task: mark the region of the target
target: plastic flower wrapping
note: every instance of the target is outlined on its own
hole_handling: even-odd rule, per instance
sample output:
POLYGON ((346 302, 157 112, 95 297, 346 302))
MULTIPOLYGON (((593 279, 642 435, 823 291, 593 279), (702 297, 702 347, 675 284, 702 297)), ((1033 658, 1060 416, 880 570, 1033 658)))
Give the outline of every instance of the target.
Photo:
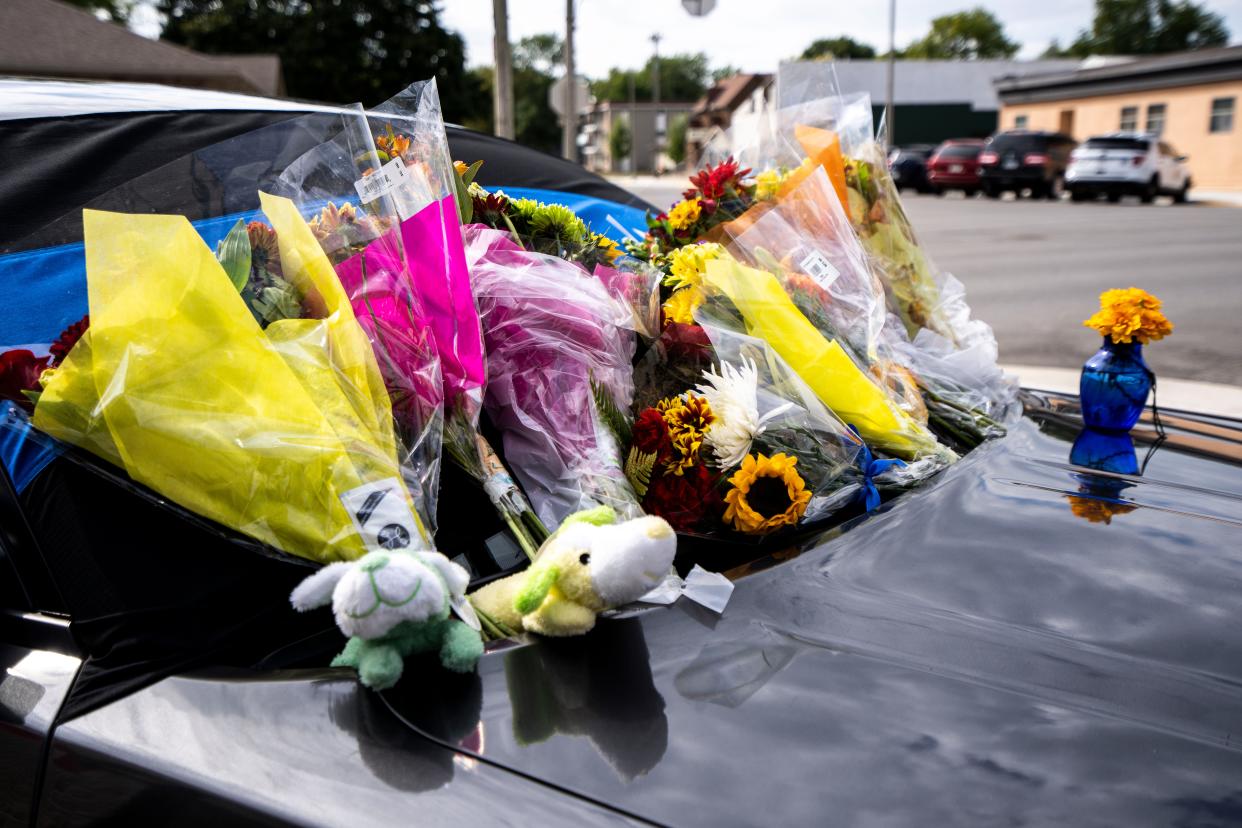
POLYGON ((43 376, 32 423, 46 434, 82 447, 125 470, 130 477, 193 511, 286 552, 319 561, 355 559, 379 541, 353 515, 352 500, 382 492, 398 509, 390 533, 406 533, 405 544, 427 547, 431 539, 405 487, 391 405, 369 343, 336 276, 311 231, 288 200, 264 196, 263 207, 275 230, 274 261, 296 298, 297 312, 262 325, 228 274, 185 217, 84 212, 90 325, 61 362, 43 376))
POLYGON ((571 513, 605 504, 626 518, 640 514, 637 497, 619 464, 620 449, 604 420, 605 408, 627 409, 633 394, 631 363, 636 349, 635 312, 597 276, 566 259, 525 249, 506 232, 479 225, 466 227, 467 255, 484 330, 489 372, 486 405, 491 420, 502 433, 504 454, 545 525, 555 527, 571 513))
POLYGON ((863 442, 823 404, 793 368, 762 338, 750 335, 728 320, 700 314, 703 343, 688 345, 677 340, 689 326, 670 323, 659 343, 647 353, 637 368, 638 395, 626 453, 625 470, 646 511, 664 517, 681 533, 708 534, 726 531, 759 536, 821 519, 852 500, 861 488, 862 474, 856 463, 863 442))
MULTIPOLYGON (((773 202, 757 207, 726 227, 733 240, 730 248, 739 256, 778 275, 795 304, 821 334, 841 343, 856 363, 887 392, 897 406, 958 451, 973 448, 985 438, 1003 433, 1003 425, 985 412, 995 409, 988 395, 977 388, 995 372, 994 361, 984 362, 984 377, 963 376, 966 358, 956 351, 934 352, 915 347, 894 315, 887 313, 884 291, 823 167, 816 165, 802 168, 787 180, 784 194, 773 202)), ((880 439, 879 448, 892 448, 880 439)))
MULTIPOLYGON (((916 239, 873 135, 867 98, 807 94, 779 112, 762 141, 693 174, 680 200, 648 219, 646 237, 620 245, 562 205, 485 189, 475 182, 481 164, 452 162, 434 81, 414 84, 370 113, 358 107, 274 125, 200 151, 102 197, 84 217, 87 315, 42 349, 0 352, 0 395, 27 410, 36 429, 101 457, 165 498, 276 549, 319 562, 349 561, 377 548, 432 548, 443 451, 479 483, 518 545, 531 557, 570 516, 606 512, 618 519, 657 514, 682 534, 760 539, 804 530, 838 513, 876 509, 882 490, 912 487, 1005 428, 1015 389, 999 370, 991 329, 971 318, 961 284, 935 266, 916 239), (186 215, 139 215, 172 173, 190 174, 195 184, 186 215)), ((1133 290, 1109 292, 1088 325, 1119 341, 1156 339, 1167 333, 1157 300, 1133 290)))
MULTIPOLYGON (((962 283, 939 268, 919 243, 890 174, 883 149, 873 132, 870 98, 866 94, 820 96, 823 90, 786 90, 786 106, 776 113, 776 130, 785 153, 799 151, 823 167, 839 193, 844 192, 844 207, 868 256, 870 266, 883 285, 889 312, 896 317, 915 353, 908 362, 920 361, 924 370, 945 380, 939 395, 998 424, 1015 415, 1016 383, 996 366, 998 351, 994 335, 986 323, 972 318, 962 283), (821 148, 834 140, 840 143, 840 154, 824 153, 821 148)), ((981 422, 973 430, 985 438, 995 431, 991 424, 981 422)), ((960 418, 955 424, 959 428, 972 428, 960 418)))
MULTIPOLYGON (((412 274, 421 267, 442 274, 455 232, 426 231, 435 244, 408 245, 399 210, 390 201, 361 201, 356 185, 379 166, 371 131, 361 109, 286 121, 203 149, 116 189, 96 201, 112 209, 143 209, 150 202, 177 201, 196 222, 164 216, 168 223, 148 226, 146 217, 116 218, 108 228, 152 228, 122 234, 126 244, 89 228, 103 224, 97 216, 87 227, 86 283, 92 312, 84 336, 72 326, 53 347, 81 340, 56 366, 75 369, 46 375, 34 424, 121 465, 133 478, 192 510, 284 551, 317 560, 351 559, 377 544, 429 546, 434 528, 444 393, 435 341, 424 333, 430 318, 412 274), (267 371, 245 366, 228 336, 221 336, 220 369, 202 375, 204 384, 233 389, 231 397, 187 406, 180 420, 175 398, 164 398, 161 417, 149 416, 144 395, 174 363, 149 360, 150 373, 135 373, 133 355, 157 352, 155 336, 129 324, 120 330, 132 340, 125 344, 99 326, 116 321, 108 306, 135 300, 141 290, 168 292, 198 273, 204 302, 240 306, 252 326, 221 327, 216 306, 204 311, 190 301, 179 302, 161 318, 157 307, 142 308, 151 327, 183 345, 194 341, 196 327, 226 330, 239 339, 257 335, 260 348, 275 348, 333 429, 343 457, 354 462, 354 477, 340 460, 329 475, 311 449, 329 438, 291 428, 285 435, 277 422, 246 422, 288 399, 291 412, 298 410, 288 389, 277 381, 269 388, 267 371), (121 262, 144 262, 166 248, 180 253, 159 261, 184 263, 186 271, 169 271, 116 296, 103 290, 121 262), (107 405, 135 405, 132 421, 119 433, 81 386, 58 387, 78 376, 93 375, 107 405), (377 488, 396 511, 363 510, 399 534, 381 539, 351 515, 377 488), (211 452, 195 452, 193 423, 207 412, 199 431, 238 450, 199 472, 211 452), (192 458, 176 468, 171 451, 148 458, 123 447, 131 442, 149 448, 163 432, 192 458), (256 409, 229 411, 253 384, 256 409), (275 465, 302 472, 287 479, 262 470, 275 465), (188 193, 176 189, 187 168, 197 185, 188 193), (195 239, 213 253, 208 272, 195 239), (261 195, 255 183, 294 200, 261 195), (109 344, 108 359, 98 356, 101 340, 109 344), (104 380, 109 370, 120 371, 122 381, 104 380), (232 299, 205 291, 230 290, 232 299)), ((178 373, 161 392, 170 395, 193 377, 178 373)), ((195 355, 161 343, 158 348, 194 364, 195 355)))

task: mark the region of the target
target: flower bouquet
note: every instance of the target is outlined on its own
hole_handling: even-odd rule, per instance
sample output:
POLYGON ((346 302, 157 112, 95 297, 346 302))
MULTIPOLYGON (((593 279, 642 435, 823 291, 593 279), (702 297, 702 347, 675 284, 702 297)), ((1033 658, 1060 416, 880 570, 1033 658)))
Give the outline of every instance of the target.
POLYGON ((287 294, 281 307, 296 314, 273 316, 261 290, 250 301, 184 217, 84 212, 90 322, 84 333, 41 379, 32 421, 42 432, 82 447, 125 470, 133 479, 193 511, 286 552, 320 562, 354 559, 371 547, 429 546, 426 522, 406 488, 391 404, 368 340, 313 233, 288 200, 263 195, 263 205, 275 234, 275 248, 261 246, 273 288, 287 294))
POLYGON ((890 470, 895 461, 873 461, 853 425, 886 449, 921 459, 918 477, 939 466, 952 455, 859 369, 843 347, 823 337, 793 303, 794 289, 784 287, 772 273, 743 265, 719 244, 706 242, 677 248, 669 257, 663 332, 639 363, 634 421, 622 441, 627 448, 625 469, 646 510, 665 517, 680 531, 761 535, 822 519, 863 493, 868 510, 879 505, 875 477, 890 470))
POLYGON ((810 99, 787 107, 776 114, 788 145, 797 147, 825 168, 868 255, 870 265, 883 284, 889 311, 897 317, 909 343, 903 350, 915 352, 907 362, 919 362, 915 371, 941 380, 935 392, 948 410, 944 411, 949 437, 969 448, 985 437, 1002 432, 999 426, 1015 412, 1016 384, 997 367, 997 345, 989 325, 972 318, 962 283, 938 268, 918 242, 887 167, 883 149, 873 136, 869 97, 863 94, 810 99), (837 141, 842 151, 837 155, 822 152, 824 145, 837 141))
MULTIPOLYGON (((646 512, 664 517, 678 532, 694 534, 729 531, 748 536, 762 536, 821 519, 853 499, 863 480, 855 464, 863 442, 824 407, 801 379, 764 340, 707 321, 715 362, 700 370, 693 384, 640 406, 629 432, 625 471, 646 512)), ((649 358, 639 375, 653 378, 665 372, 649 358)))
POLYGON ((489 377, 485 404, 492 422, 502 431, 504 454, 545 525, 555 527, 572 512, 599 505, 610 505, 622 518, 639 515, 638 499, 622 471, 619 447, 604 420, 629 406, 633 391, 631 364, 636 346, 633 308, 608 289, 603 280, 566 259, 525 249, 507 232, 476 224, 466 227, 467 256, 485 338, 489 377))
POLYGON ((479 431, 487 369, 482 328, 462 239, 462 215, 469 216, 470 204, 466 188, 478 167, 471 170, 451 162, 435 81, 417 82, 382 105, 370 117, 379 167, 399 170, 398 182, 379 203, 390 203, 402 218, 400 226, 405 249, 413 252, 409 259, 412 278, 429 318, 428 329, 439 353, 444 386, 445 423, 443 444, 456 463, 480 483, 522 550, 531 557, 549 533, 492 447, 479 431))
POLYGON ((787 191, 774 201, 759 207, 726 227, 733 238, 731 248, 748 261, 778 274, 797 307, 822 334, 842 343, 852 358, 886 389, 905 412, 962 450, 972 448, 988 437, 1004 433, 1003 426, 984 413, 988 398, 940 364, 945 360, 914 346, 886 312, 885 294, 823 168, 816 164, 788 181, 787 191))

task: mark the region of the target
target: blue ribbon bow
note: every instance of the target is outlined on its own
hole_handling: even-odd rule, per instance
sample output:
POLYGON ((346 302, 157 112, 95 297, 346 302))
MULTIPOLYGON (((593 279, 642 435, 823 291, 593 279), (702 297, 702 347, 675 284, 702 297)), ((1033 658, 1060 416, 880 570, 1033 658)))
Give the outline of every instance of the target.
POLYGON ((875 459, 866 443, 862 440, 858 431, 853 425, 849 425, 850 430, 859 438, 861 448, 858 458, 859 466, 863 473, 862 490, 866 512, 872 512, 881 505, 881 496, 873 478, 893 468, 903 468, 907 465, 902 459, 875 459))

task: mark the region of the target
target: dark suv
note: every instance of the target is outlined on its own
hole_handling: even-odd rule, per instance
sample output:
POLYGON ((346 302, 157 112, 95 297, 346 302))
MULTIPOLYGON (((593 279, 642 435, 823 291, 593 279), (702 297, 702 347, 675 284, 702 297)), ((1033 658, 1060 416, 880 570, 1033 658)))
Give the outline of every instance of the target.
POLYGON ((1035 131, 1013 130, 994 134, 978 157, 981 190, 989 198, 998 198, 1003 191, 1010 190, 1019 196, 1024 189, 1029 189, 1033 198, 1059 198, 1064 187, 1064 177, 1071 153, 1076 146, 1075 140, 1066 134, 1035 131))

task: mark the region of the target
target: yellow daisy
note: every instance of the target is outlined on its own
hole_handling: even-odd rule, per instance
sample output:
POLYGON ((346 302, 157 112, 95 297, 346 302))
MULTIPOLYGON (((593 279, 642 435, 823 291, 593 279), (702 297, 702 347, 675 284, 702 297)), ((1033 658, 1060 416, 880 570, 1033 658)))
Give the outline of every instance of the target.
POLYGON ((671 209, 668 214, 668 220, 675 230, 686 230, 698 220, 702 212, 700 203, 698 199, 688 199, 680 202, 671 209))

